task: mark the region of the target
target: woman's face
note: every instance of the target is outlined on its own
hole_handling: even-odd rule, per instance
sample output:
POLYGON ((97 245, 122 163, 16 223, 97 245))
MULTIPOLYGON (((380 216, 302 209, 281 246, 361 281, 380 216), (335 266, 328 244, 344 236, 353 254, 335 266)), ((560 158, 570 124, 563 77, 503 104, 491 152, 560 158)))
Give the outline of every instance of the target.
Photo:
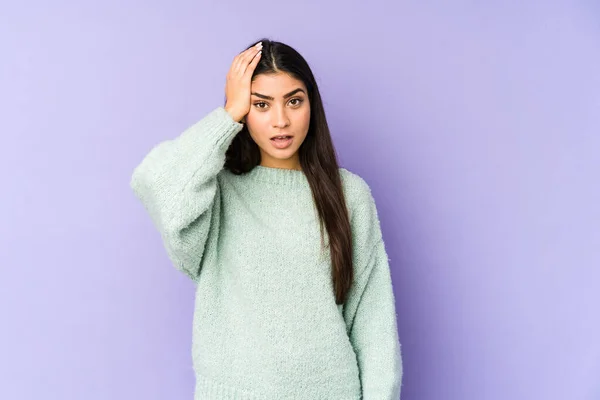
POLYGON ((298 154, 298 149, 306 137, 309 128, 310 118, 310 105, 306 88, 302 81, 294 78, 286 73, 277 73, 275 74, 261 74, 256 76, 251 85, 251 103, 250 110, 245 119, 248 130, 252 138, 260 148, 261 158, 261 165, 269 167, 295 169, 301 169, 298 154), (279 139, 273 139, 277 136, 291 136, 291 138, 279 139))

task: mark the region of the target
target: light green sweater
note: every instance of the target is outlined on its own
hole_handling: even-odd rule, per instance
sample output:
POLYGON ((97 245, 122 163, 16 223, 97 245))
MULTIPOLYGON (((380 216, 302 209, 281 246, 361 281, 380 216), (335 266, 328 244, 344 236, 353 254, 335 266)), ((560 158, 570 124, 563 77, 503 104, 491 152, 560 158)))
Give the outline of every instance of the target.
POLYGON ((375 203, 368 185, 363 179, 343 168, 339 169, 348 205, 353 236, 355 280, 345 305, 336 305, 331 278, 331 261, 328 250, 322 250, 318 216, 307 179, 302 171, 258 166, 248 173, 237 176, 224 168, 226 150, 243 125, 233 120, 223 107, 218 107, 174 139, 157 144, 134 170, 130 184, 160 233, 168 255, 174 266, 196 282, 195 310, 193 320, 192 360, 196 377, 195 398, 205 400, 284 400, 288 399, 367 400, 399 400, 403 372, 391 275, 375 203))

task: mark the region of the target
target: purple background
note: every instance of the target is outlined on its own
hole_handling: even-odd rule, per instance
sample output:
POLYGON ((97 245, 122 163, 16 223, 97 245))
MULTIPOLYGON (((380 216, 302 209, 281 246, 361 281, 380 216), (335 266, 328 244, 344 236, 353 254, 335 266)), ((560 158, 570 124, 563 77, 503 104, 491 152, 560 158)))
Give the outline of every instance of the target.
POLYGON ((600 18, 600 7, 592 1, 391 2, 343 2, 153 1, 41 2, 4 2, 0 7, 0 179, 0 267, 0 399, 191 399, 194 379, 190 355, 194 284, 170 265, 157 232, 128 185, 132 169, 155 143, 173 137, 222 103, 225 74, 235 54, 263 35, 291 44, 306 57, 318 78, 341 164, 366 178, 377 201, 392 268, 405 370, 402 400, 600 399, 600 18))

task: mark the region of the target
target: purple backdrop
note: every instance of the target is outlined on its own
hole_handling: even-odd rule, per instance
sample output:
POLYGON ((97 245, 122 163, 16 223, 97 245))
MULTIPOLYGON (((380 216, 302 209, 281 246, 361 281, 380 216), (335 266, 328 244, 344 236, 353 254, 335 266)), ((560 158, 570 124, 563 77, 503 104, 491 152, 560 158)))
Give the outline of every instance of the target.
POLYGON ((191 399, 194 379, 190 355, 194 284, 170 265, 156 230, 127 185, 133 168, 155 143, 172 137, 222 103, 225 74, 235 54, 263 34, 290 44, 304 54, 317 76, 342 165, 367 179, 378 204, 392 267, 405 369, 403 400, 600 399, 600 183, 600 9, 593 1, 455 2, 430 1, 417 4, 371 1, 355 5, 343 1, 287 3, 164 1, 41 2, 7 2, 0 6, 0 176, 1 182, 0 269, 0 399, 191 399))

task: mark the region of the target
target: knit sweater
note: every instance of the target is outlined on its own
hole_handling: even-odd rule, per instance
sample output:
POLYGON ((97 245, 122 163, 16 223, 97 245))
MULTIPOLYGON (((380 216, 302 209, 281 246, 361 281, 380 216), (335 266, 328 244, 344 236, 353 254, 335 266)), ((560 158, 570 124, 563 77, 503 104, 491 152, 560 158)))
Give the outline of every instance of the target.
POLYGON ((195 400, 285 400, 289 399, 366 400, 399 400, 403 372, 391 275, 375 203, 368 185, 361 177, 343 168, 339 169, 349 213, 352 233, 354 280, 346 304, 336 305, 333 288, 329 250, 322 247, 318 217, 308 180, 302 171, 259 166, 244 174, 237 175, 224 168, 226 150, 243 125, 235 121, 223 107, 218 107, 176 137, 154 146, 133 171, 130 186, 147 211, 160 235, 168 256, 173 265, 196 283, 191 357, 196 379, 195 400))

